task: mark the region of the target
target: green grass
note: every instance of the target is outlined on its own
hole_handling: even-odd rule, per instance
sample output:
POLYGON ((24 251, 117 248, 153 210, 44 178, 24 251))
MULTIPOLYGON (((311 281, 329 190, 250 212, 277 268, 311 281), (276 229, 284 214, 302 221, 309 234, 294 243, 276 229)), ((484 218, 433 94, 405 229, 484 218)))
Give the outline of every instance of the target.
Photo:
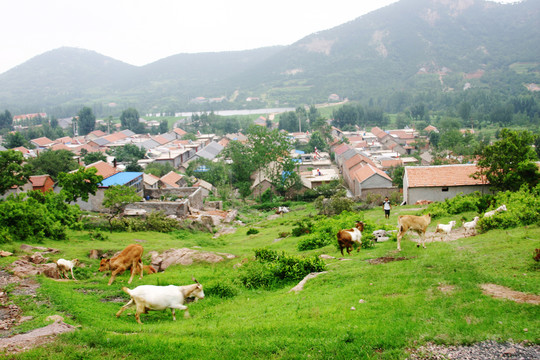
MULTIPOLYGON (((59 282, 39 276, 41 287, 36 299, 20 296, 14 298, 34 319, 18 327, 17 332, 45 325, 47 316, 60 313, 69 323, 79 326, 77 331, 60 336, 56 343, 15 356, 21 359, 118 359, 122 358, 155 359, 201 358, 208 359, 332 359, 405 359, 409 348, 428 342, 447 344, 468 344, 489 339, 540 342, 540 310, 538 306, 491 298, 482 294, 479 284, 492 283, 535 294, 540 294, 540 270, 532 259, 532 251, 540 246, 540 228, 533 227, 491 232, 450 242, 427 243, 427 249, 417 248, 409 235, 402 242, 403 252, 396 253, 396 242, 377 243, 374 248, 354 252, 349 261, 327 260, 328 272, 308 282, 303 291, 296 294, 288 292, 296 283, 272 290, 248 290, 237 284, 238 294, 230 298, 207 297, 189 305, 191 318, 185 319, 179 311, 175 323, 169 310, 141 315, 142 325, 136 323, 131 311, 126 311, 119 319, 114 316, 123 303, 107 301, 119 297, 129 300, 120 287, 127 286, 128 274, 120 275, 112 286, 107 286, 108 277, 96 271, 99 263, 86 257, 91 249, 118 250, 138 239, 145 249, 146 257, 149 252, 197 245, 206 251, 228 252, 237 255, 236 259, 214 264, 195 264, 191 266, 172 266, 162 273, 135 279, 130 288, 143 284, 190 284, 192 274, 204 285, 226 281, 234 283, 240 270, 233 266, 253 256, 253 249, 264 247, 293 254, 297 253, 296 244, 300 238, 290 236, 277 241, 280 232, 290 232, 298 218, 316 213, 309 204, 274 220, 264 220, 271 213, 243 215, 247 226, 239 227, 236 233, 214 239, 205 233, 111 233, 107 241, 91 242, 85 232, 72 232, 69 242, 47 242, 43 245, 61 249, 60 257, 82 259, 86 267, 75 271, 81 281, 59 282), (366 261, 384 256, 405 257, 406 260, 373 265, 366 261), (453 286, 450 292, 440 291, 440 285, 453 286), (248 228, 257 228, 258 234, 246 235, 248 228), (36 308, 35 300, 43 305, 36 308)), ((365 222, 395 225, 399 214, 419 212, 413 206, 393 208, 390 220, 385 219, 381 208, 364 212, 365 222)), ((325 253, 337 257, 341 256, 334 244, 323 248, 302 253, 306 255, 325 253)))

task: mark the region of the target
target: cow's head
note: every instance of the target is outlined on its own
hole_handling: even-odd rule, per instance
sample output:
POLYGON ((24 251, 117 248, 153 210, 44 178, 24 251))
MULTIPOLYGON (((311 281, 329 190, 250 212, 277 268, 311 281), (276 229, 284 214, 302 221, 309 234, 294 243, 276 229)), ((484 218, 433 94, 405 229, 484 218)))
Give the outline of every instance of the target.
POLYGON ((100 263, 99 271, 101 272, 106 271, 110 269, 110 259, 102 259, 100 263))

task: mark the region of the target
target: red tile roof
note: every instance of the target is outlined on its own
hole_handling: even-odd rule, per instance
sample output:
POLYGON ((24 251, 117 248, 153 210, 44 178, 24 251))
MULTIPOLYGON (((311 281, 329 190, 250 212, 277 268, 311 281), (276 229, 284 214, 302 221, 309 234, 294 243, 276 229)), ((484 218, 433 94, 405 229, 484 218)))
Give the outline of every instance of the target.
POLYGON ((406 167, 405 172, 408 182, 408 187, 424 187, 447 186, 453 186, 476 185, 488 184, 488 180, 476 179, 469 176, 480 169, 474 164, 456 164, 454 165, 426 166, 420 166, 406 167))
POLYGON ((181 187, 176 183, 183 178, 183 176, 174 172, 175 171, 172 171, 170 172, 162 177, 161 176, 161 181, 166 184, 173 187, 181 187))
POLYGON ((350 146, 348 144, 344 143, 335 148, 334 151, 336 155, 340 155, 349 150, 350 148, 350 146))
POLYGON ((403 161, 400 159, 389 159, 387 160, 381 160, 381 166, 386 169, 388 168, 401 166, 403 165, 403 161))
POLYGON ((46 137, 42 137, 38 138, 30 140, 32 142, 38 145, 43 147, 48 146, 54 143, 54 142, 46 137))
POLYGON ((86 166, 86 169, 90 168, 94 168, 98 169, 96 174, 99 175, 103 176, 103 180, 115 174, 120 172, 118 169, 106 162, 100 160, 100 161, 90 164, 86 166))
POLYGON ((31 182, 34 187, 41 187, 45 186, 47 179, 51 179, 51 181, 52 181, 51 177, 48 175, 40 175, 36 176, 31 176, 29 177, 29 181, 31 182))
POLYGON ((183 135, 187 134, 187 132, 179 128, 174 128, 173 131, 177 134, 181 136, 185 136, 183 135))
POLYGON ((393 180, 383 171, 374 166, 369 164, 364 163, 357 169, 355 169, 351 177, 353 177, 359 181, 361 183, 363 182, 372 176, 376 174, 377 174, 391 181, 393 180))

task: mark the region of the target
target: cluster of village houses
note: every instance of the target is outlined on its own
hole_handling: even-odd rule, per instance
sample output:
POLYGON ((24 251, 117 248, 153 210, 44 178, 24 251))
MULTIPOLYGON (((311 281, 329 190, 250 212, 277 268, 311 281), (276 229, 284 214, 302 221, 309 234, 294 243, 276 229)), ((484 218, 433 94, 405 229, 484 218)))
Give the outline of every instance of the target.
MULTIPOLYGON (((427 149, 420 151, 419 160, 411 155, 419 151, 414 145, 420 136, 414 129, 385 130, 374 126, 370 131, 360 130, 353 132, 345 132, 333 126, 332 135, 334 140, 330 147, 330 153, 320 152, 308 154, 295 150, 291 155, 296 158, 304 189, 313 189, 319 186, 342 178, 349 191, 349 195, 357 199, 365 200, 371 194, 378 194, 378 199, 396 192, 402 192, 403 203, 413 204, 419 201, 439 201, 453 197, 460 193, 468 194, 475 191, 488 192, 490 186, 480 179, 474 179, 470 175, 478 170, 474 164, 431 166, 432 158, 427 149), (404 166, 403 191, 394 185, 387 171, 396 166, 404 166)), ((132 144, 146 151, 146 158, 138 162, 143 168, 150 163, 169 164, 179 172, 172 171, 160 178, 150 174, 123 171, 125 167, 110 157, 105 160, 83 166, 97 168, 97 174, 104 177, 97 193, 87 202, 79 201, 81 209, 91 211, 102 211, 103 192, 112 185, 125 185, 134 187, 144 199, 167 199, 172 194, 187 202, 182 210, 185 214, 190 207, 202 208, 206 195, 216 191, 213 185, 196 178, 189 188, 184 173, 190 161, 202 158, 212 161, 218 160, 222 151, 232 141, 247 141, 246 137, 241 133, 218 136, 211 134, 199 134, 196 141, 184 140, 185 131, 178 127, 167 133, 158 135, 136 134, 129 130, 116 131, 109 134, 99 130, 92 132, 85 136, 65 137, 54 140, 43 137, 30 140, 35 149, 15 148, 26 157, 38 156, 42 151, 64 149, 72 151, 76 157, 84 148, 88 153, 99 151, 104 153, 111 148, 132 144)), ((20 189, 13 189, 12 193, 31 189, 45 191, 56 186, 48 174, 32 176, 29 183, 20 189)), ((271 181, 259 172, 253 175, 252 192, 257 195, 272 187, 271 181)), ((294 142, 308 143, 310 134, 306 133, 289 133, 294 142)), ((432 125, 426 131, 438 131, 432 125)))

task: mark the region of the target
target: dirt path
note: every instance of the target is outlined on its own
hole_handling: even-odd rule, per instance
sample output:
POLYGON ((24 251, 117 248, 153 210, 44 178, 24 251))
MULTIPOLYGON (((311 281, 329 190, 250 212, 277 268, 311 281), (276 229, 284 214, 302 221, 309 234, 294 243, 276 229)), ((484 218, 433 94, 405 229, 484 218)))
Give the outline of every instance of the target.
MULTIPOLYGON (((54 341, 56 335, 66 332, 75 330, 74 326, 64 323, 62 316, 51 316, 50 319, 55 322, 42 328, 35 329, 27 333, 14 335, 11 329, 21 323, 32 319, 31 317, 23 316, 22 311, 19 307, 10 300, 7 293, 0 290, 0 351, 0 355, 6 355, 28 350, 28 349, 54 341)), ((13 294, 35 296, 36 292, 39 287, 39 283, 32 277, 21 278, 2 270, 0 272, 0 289, 2 289, 11 284, 17 284, 15 289, 11 290, 13 294)))

